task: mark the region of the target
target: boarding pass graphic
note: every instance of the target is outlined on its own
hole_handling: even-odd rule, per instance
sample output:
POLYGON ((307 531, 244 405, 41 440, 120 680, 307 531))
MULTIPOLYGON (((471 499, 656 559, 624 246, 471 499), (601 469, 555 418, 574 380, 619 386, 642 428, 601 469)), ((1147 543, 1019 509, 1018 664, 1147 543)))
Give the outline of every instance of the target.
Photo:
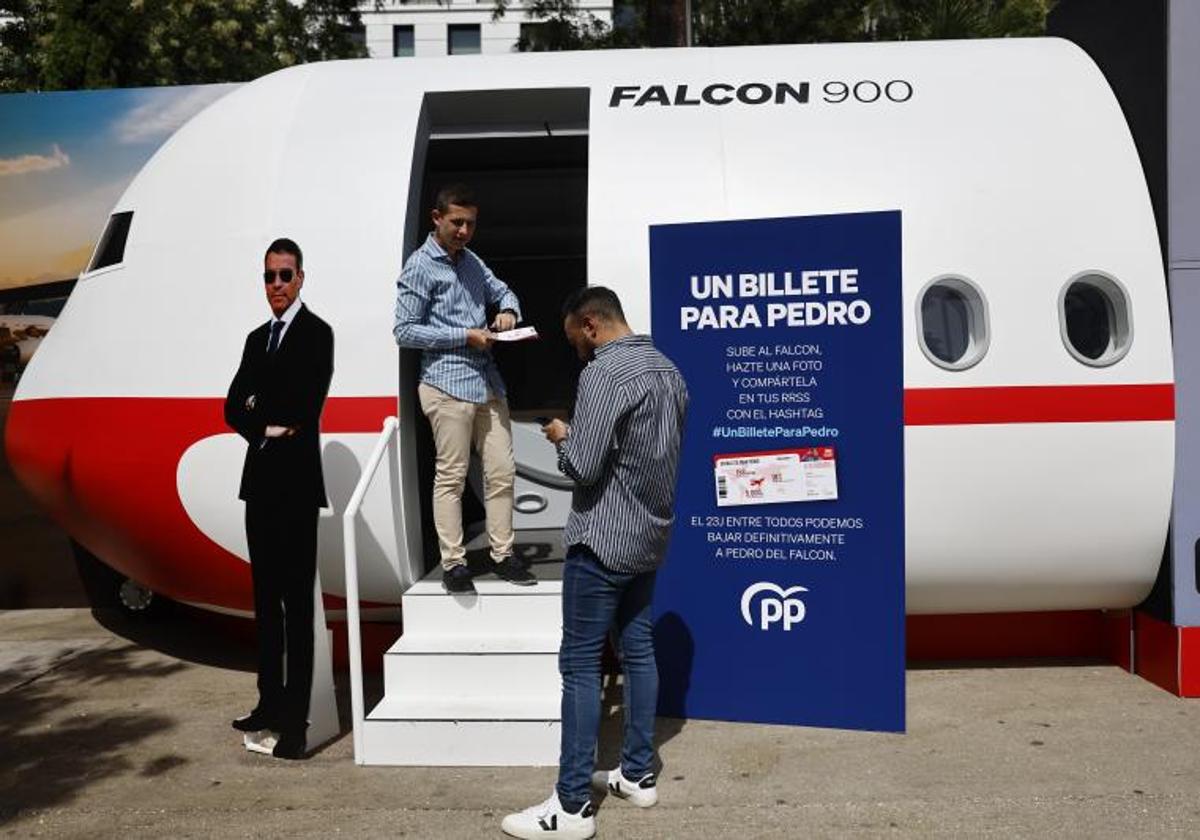
POLYGON ((833 500, 838 499, 835 447, 821 447, 714 455, 714 471, 718 506, 833 500))

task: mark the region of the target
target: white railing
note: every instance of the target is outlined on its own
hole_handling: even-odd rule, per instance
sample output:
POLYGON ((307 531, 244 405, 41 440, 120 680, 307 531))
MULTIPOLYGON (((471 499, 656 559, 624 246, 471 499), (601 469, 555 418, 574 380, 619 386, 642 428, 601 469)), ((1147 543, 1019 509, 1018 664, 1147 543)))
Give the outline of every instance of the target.
POLYGON ((363 686, 356 530, 356 519, 366 493, 390 444, 397 439, 398 417, 392 416, 385 420, 378 440, 342 516, 343 520, 345 575, 345 590, 351 688, 351 704, 355 763, 363 764, 363 735, 365 716, 363 686))

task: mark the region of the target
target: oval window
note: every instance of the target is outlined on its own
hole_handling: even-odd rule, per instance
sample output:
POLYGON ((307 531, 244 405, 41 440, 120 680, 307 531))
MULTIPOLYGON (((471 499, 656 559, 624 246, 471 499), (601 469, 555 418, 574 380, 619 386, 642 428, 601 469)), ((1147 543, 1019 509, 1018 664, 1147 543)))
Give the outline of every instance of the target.
POLYGON ((931 362, 948 370, 963 370, 976 364, 986 353, 989 339, 986 303, 981 293, 974 284, 962 277, 948 276, 934 279, 922 290, 918 300, 918 333, 922 351, 931 362))
POLYGON ((1060 298, 1060 327, 1067 350, 1079 361, 1090 366, 1107 366, 1119 361, 1128 351, 1132 337, 1128 298, 1123 288, 1115 279, 1103 274, 1087 273, 1071 279, 1064 288, 1060 298))

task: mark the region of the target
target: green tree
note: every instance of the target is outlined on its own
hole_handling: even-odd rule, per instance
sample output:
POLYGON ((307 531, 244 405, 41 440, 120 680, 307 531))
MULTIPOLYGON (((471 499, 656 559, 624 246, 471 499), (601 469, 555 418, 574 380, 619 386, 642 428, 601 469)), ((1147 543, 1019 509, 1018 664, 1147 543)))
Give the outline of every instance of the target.
MULTIPOLYGON (((692 0, 693 43, 704 46, 917 39, 1028 36, 1044 34, 1046 17, 1055 0, 692 0)), ((683 44, 683 0, 617 0, 613 9, 617 24, 613 28, 579 8, 575 0, 535 0, 525 7, 527 19, 546 21, 526 31, 517 47, 522 50, 562 50, 683 44)), ((509 10, 510 0, 495 0, 494 18, 502 17, 509 10)))
POLYGON ((693 0, 694 43, 709 46, 821 42, 867 39, 865 3, 861 0, 693 0))
POLYGON ((876 0, 871 6, 873 35, 882 40, 952 39, 958 38, 1036 36, 1045 34, 1046 18, 1056 0, 876 0))
MULTIPOLYGON (((533 0, 523 8, 526 18, 537 22, 523 28, 517 45, 519 51, 557 51, 604 48, 614 46, 614 29, 591 13, 580 9, 574 0, 533 0)), ((494 21, 503 18, 509 10, 510 0, 495 0, 492 17, 494 21)))
POLYGON ((365 56, 365 49, 350 33, 362 24, 355 0, 308 0, 299 6, 284 0, 22 0, 0 2, 0 15, 10 15, 14 21, 0 29, 0 91, 53 90, 244 81, 293 64, 317 59, 365 56))

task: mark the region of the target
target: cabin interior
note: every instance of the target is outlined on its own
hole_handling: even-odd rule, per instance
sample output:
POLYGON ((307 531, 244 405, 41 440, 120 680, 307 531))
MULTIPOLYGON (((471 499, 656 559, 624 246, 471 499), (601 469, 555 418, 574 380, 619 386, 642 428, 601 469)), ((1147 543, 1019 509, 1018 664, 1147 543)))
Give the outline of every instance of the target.
MULTIPOLYGON (((437 191, 446 184, 463 183, 474 189, 480 202, 478 230, 470 246, 520 298, 524 326, 537 327, 539 340, 499 346, 493 351, 504 380, 514 424, 533 424, 536 416, 569 416, 581 364, 565 340, 562 328, 561 304, 570 292, 587 284, 588 88, 555 88, 551 89, 493 90, 427 93, 424 100, 415 147, 405 235, 405 255, 418 248, 430 230, 430 213, 437 191)), ((428 423, 417 408, 414 425, 425 571, 439 565, 429 492, 433 479, 434 447, 428 423)), ((518 515, 517 552, 528 557, 546 557, 557 537, 542 530, 522 532, 518 515)), ((402 353, 400 379, 401 404, 415 405, 419 371, 416 351, 402 353)), ((468 540, 482 530, 483 506, 468 482, 463 501, 464 529, 468 540)), ((529 436, 514 436, 517 464, 522 464, 522 448, 529 436)))

